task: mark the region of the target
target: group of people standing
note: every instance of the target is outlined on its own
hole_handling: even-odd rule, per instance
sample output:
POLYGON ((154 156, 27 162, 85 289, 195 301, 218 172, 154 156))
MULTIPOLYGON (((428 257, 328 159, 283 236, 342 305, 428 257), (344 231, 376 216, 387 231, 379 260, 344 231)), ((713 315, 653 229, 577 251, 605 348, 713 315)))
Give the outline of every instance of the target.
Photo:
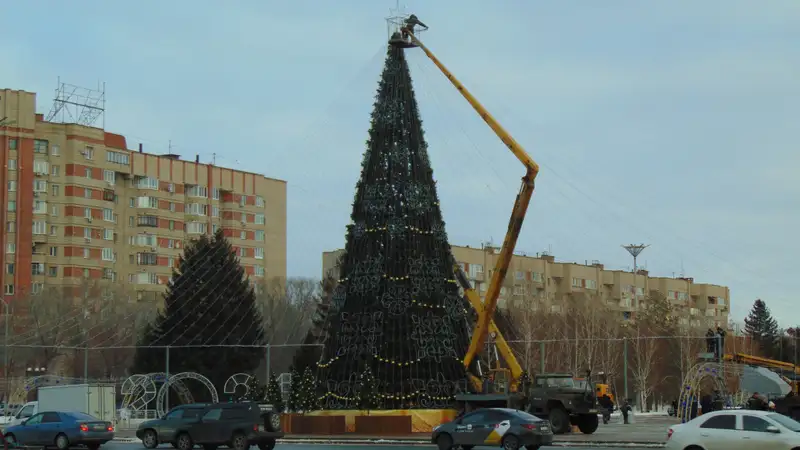
MULTIPOLYGON (((613 411, 615 406, 613 401, 608 394, 604 394, 598 398, 598 403, 600 407, 604 424, 609 424, 611 414, 613 411)), ((622 415, 624 424, 629 424, 629 415, 632 409, 629 400, 626 399, 619 408, 622 415)))
POLYGON ((715 358, 720 358, 724 351, 724 341, 726 333, 720 326, 716 327, 716 331, 710 328, 708 330, 705 336, 706 336, 707 352, 713 354, 715 358))

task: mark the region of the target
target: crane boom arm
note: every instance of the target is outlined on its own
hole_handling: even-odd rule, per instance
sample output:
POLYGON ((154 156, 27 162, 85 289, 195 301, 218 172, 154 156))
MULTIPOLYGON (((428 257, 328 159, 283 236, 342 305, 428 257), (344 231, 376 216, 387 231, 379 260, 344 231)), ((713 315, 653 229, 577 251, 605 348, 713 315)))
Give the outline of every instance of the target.
POLYGON ((521 229, 534 188, 534 182, 539 170, 539 166, 516 141, 463 85, 413 33, 412 29, 404 29, 412 42, 419 47, 446 77, 514 155, 526 167, 526 173, 522 180, 522 185, 516 199, 502 247, 494 269, 484 302, 478 310, 478 322, 472 336, 471 342, 464 359, 464 363, 467 368, 477 354, 487 334, 496 309, 502 282, 505 278, 521 229))

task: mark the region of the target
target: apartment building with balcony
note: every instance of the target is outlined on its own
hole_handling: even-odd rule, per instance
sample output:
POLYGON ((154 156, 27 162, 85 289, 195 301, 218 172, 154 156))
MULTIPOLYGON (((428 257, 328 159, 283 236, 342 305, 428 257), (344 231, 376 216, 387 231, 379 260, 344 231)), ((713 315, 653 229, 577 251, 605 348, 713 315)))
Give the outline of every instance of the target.
POLYGON ((130 285, 140 298, 163 292, 184 246, 190 239, 222 229, 231 242, 251 281, 286 278, 286 182, 262 175, 200 163, 198 158, 187 161, 174 154, 147 154, 140 143, 137 150, 129 150, 125 136, 82 125, 46 122, 41 114, 35 113, 36 97, 35 93, 0 89, 0 118, 7 117, 6 126, 0 126, 0 193, 2 233, 0 285, 6 298, 35 294, 52 285, 82 285, 87 280, 130 285))
MULTIPOLYGON (((637 311, 645 307, 648 296, 653 292, 662 292, 674 307, 681 323, 694 326, 727 325, 728 320, 730 292, 727 287, 710 284, 696 283, 690 278, 651 277, 646 270, 640 270, 636 273, 618 270, 606 270, 602 264, 596 261, 583 263, 557 262, 553 256, 545 254, 530 256, 516 254, 512 258, 510 267, 501 289, 498 305, 502 307, 524 308, 561 312, 572 299, 599 302, 620 314, 623 319, 634 319, 637 311)), ((452 246, 453 255, 481 297, 487 292, 495 264, 500 252, 498 248, 489 245, 481 247, 452 246)), ((343 253, 342 249, 323 253, 323 276, 329 273, 336 274, 337 262, 343 253)))

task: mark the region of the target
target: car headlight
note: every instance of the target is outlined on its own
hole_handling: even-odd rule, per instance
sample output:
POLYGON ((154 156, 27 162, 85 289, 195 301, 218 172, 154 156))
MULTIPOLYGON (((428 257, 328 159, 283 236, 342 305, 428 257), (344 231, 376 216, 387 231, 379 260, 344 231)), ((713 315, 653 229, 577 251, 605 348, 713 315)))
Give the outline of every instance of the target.
POLYGON ((441 428, 441 425, 433 427, 433 430, 434 432, 441 428))

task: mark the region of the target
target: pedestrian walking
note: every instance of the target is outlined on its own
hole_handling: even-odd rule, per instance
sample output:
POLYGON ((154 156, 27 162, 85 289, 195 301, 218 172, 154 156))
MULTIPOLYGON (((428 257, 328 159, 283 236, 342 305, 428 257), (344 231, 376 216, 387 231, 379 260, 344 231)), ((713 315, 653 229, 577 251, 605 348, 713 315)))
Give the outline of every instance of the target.
POLYGON ((611 413, 614 407, 613 401, 611 399, 608 394, 604 394, 598 399, 598 403, 602 406, 602 418, 604 424, 608 424, 610 420, 611 413))
POLYGON ((622 413, 624 424, 629 424, 629 415, 632 409, 629 399, 626 399, 620 409, 621 414, 622 413))

